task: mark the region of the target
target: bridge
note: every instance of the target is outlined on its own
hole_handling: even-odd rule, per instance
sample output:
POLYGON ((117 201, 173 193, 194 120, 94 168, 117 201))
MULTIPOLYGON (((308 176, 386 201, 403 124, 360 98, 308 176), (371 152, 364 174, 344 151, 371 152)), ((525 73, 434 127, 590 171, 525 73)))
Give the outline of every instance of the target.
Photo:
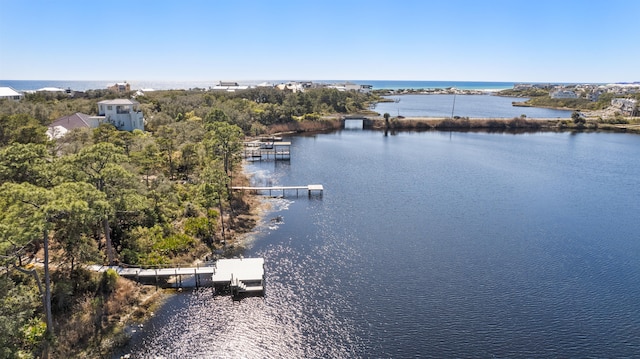
POLYGON ((342 128, 361 128, 363 129, 372 128, 374 121, 368 117, 356 115, 350 116, 345 116, 341 118, 342 128))

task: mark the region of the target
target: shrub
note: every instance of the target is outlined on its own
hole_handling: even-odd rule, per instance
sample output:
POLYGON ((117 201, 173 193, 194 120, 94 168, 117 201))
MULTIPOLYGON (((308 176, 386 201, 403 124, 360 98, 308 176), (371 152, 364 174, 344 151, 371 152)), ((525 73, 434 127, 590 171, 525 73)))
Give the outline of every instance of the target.
MULTIPOLYGON (((197 217, 195 218, 189 218, 185 221, 184 228, 185 233, 191 236, 201 239, 206 239, 211 235, 210 230, 210 225, 209 220, 205 217, 197 217)), ((216 214, 219 212, 215 212, 216 214)), ((215 223, 214 226, 215 229, 215 223)))
POLYGON ((140 260, 140 258, 139 253, 131 249, 126 249, 122 250, 120 254, 122 262, 128 264, 138 264, 140 260))
POLYGON ((115 290, 117 281, 119 276, 115 270, 111 269, 107 269, 106 271, 102 273, 101 286, 100 286, 104 294, 110 294, 115 290))
POLYGON ((195 240, 191 236, 184 234, 173 234, 169 236, 164 238, 160 241, 154 244, 153 249, 159 253, 164 255, 175 256, 179 254, 186 253, 195 246, 195 240))

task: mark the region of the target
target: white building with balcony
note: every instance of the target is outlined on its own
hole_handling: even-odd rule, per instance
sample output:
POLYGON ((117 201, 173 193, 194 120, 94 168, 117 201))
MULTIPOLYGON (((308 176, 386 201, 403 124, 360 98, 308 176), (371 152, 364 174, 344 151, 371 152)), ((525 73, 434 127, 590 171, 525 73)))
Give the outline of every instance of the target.
POLYGON ((118 130, 131 131, 138 129, 144 131, 144 119, 142 111, 138 108, 140 104, 137 101, 125 99, 115 99, 113 100, 107 100, 98 102, 98 116, 93 116, 88 119, 90 127, 94 128, 103 123, 112 123, 118 130))

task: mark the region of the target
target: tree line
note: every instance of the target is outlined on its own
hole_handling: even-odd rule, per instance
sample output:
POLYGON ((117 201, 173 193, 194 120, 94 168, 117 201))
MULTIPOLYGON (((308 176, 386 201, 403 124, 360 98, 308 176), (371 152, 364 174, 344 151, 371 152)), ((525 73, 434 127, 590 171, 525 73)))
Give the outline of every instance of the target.
MULTIPOLYGON (((20 102, 0 101, 0 269, 0 357, 26 357, 38 355, 55 343, 51 350, 58 355, 69 356, 71 352, 64 352, 64 334, 58 329, 78 315, 78 305, 86 305, 86 298, 101 298, 106 292, 98 279, 86 271, 84 264, 95 263, 151 266, 175 263, 186 264, 214 249, 223 247, 229 234, 238 229, 238 217, 246 213, 248 206, 244 197, 229 190, 232 183, 243 179, 238 174, 244 136, 263 132, 267 125, 317 119, 326 114, 358 111, 366 108, 370 95, 326 89, 315 89, 297 93, 287 93, 271 88, 256 88, 234 93, 195 90, 156 91, 137 97, 147 121, 145 131, 122 132, 107 123, 94 129, 84 128, 74 129, 60 139, 50 140, 46 135, 47 126, 58 117, 80 112, 92 115, 97 111, 97 101, 114 96, 106 93, 94 93, 95 98, 69 98, 62 96, 32 95, 20 102), (43 251, 47 259, 42 266, 43 251)), ((112 323, 92 324, 96 332, 105 331, 112 323)), ((99 305, 91 308, 96 313, 105 313, 99 305)), ((85 332, 82 340, 95 334, 85 332)))

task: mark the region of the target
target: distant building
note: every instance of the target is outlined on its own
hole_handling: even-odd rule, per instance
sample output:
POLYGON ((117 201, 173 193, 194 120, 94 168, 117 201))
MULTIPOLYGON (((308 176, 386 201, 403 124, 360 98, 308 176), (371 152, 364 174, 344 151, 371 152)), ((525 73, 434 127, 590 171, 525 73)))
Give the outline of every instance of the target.
POLYGON ((240 85, 236 82, 220 81, 219 84, 211 88, 213 90, 217 91, 221 91, 234 92, 238 90, 244 90, 249 88, 249 86, 246 86, 240 85))
POLYGON ((230 82, 220 81, 219 84, 219 86, 224 87, 236 87, 240 85, 236 82, 230 82))
POLYGON ((138 108, 140 104, 137 101, 125 99, 116 99, 114 100, 107 100, 98 102, 98 116, 91 116, 88 120, 90 127, 94 128, 103 123, 112 123, 118 130, 131 131, 138 129, 144 131, 144 119, 142 111, 138 108))
POLYGON ((21 100, 24 96, 20 93, 16 91, 9 87, 0 87, 0 100, 10 100, 17 101, 21 100))
POLYGON ((40 92, 57 93, 67 93, 67 91, 65 89, 53 87, 43 87, 45 88, 41 88, 34 91, 36 92, 40 92))
POLYGON ((573 91, 567 90, 556 90, 558 91, 551 92, 550 97, 554 99, 574 99, 578 98, 577 94, 573 91))
POLYGON ((339 91, 354 91, 362 93, 370 93, 372 90, 373 86, 371 85, 361 85, 349 82, 345 82, 347 83, 341 83, 328 86, 328 88, 333 88, 338 90, 339 91))
POLYGON ((365 85, 360 85, 360 89, 359 87, 358 92, 363 93, 369 93, 373 90, 373 86, 372 85, 368 85, 364 84, 365 85))
POLYGON ((300 92, 304 92, 304 85, 301 83, 290 81, 292 82, 282 83, 275 86, 278 89, 282 91, 290 91, 294 93, 300 92))
POLYGON ((46 133, 51 139, 56 139, 62 137, 67 133, 72 130, 76 128, 90 128, 89 119, 91 116, 86 114, 80 113, 76 113, 71 115, 62 117, 56 120, 48 126, 49 128, 46 133))
POLYGON ((130 84, 129 84, 126 82, 122 83, 117 83, 113 85, 107 87, 107 89, 113 92, 120 93, 124 93, 129 92, 131 91, 130 84))
POLYGON ((633 99, 621 98, 615 98, 611 100, 611 106, 618 108, 621 113, 625 115, 629 115, 632 116, 636 115, 638 111, 638 107, 637 100, 633 99))
POLYGON ((602 89, 594 89, 586 95, 589 100, 593 102, 594 102, 598 101, 600 97, 605 91, 602 89))

